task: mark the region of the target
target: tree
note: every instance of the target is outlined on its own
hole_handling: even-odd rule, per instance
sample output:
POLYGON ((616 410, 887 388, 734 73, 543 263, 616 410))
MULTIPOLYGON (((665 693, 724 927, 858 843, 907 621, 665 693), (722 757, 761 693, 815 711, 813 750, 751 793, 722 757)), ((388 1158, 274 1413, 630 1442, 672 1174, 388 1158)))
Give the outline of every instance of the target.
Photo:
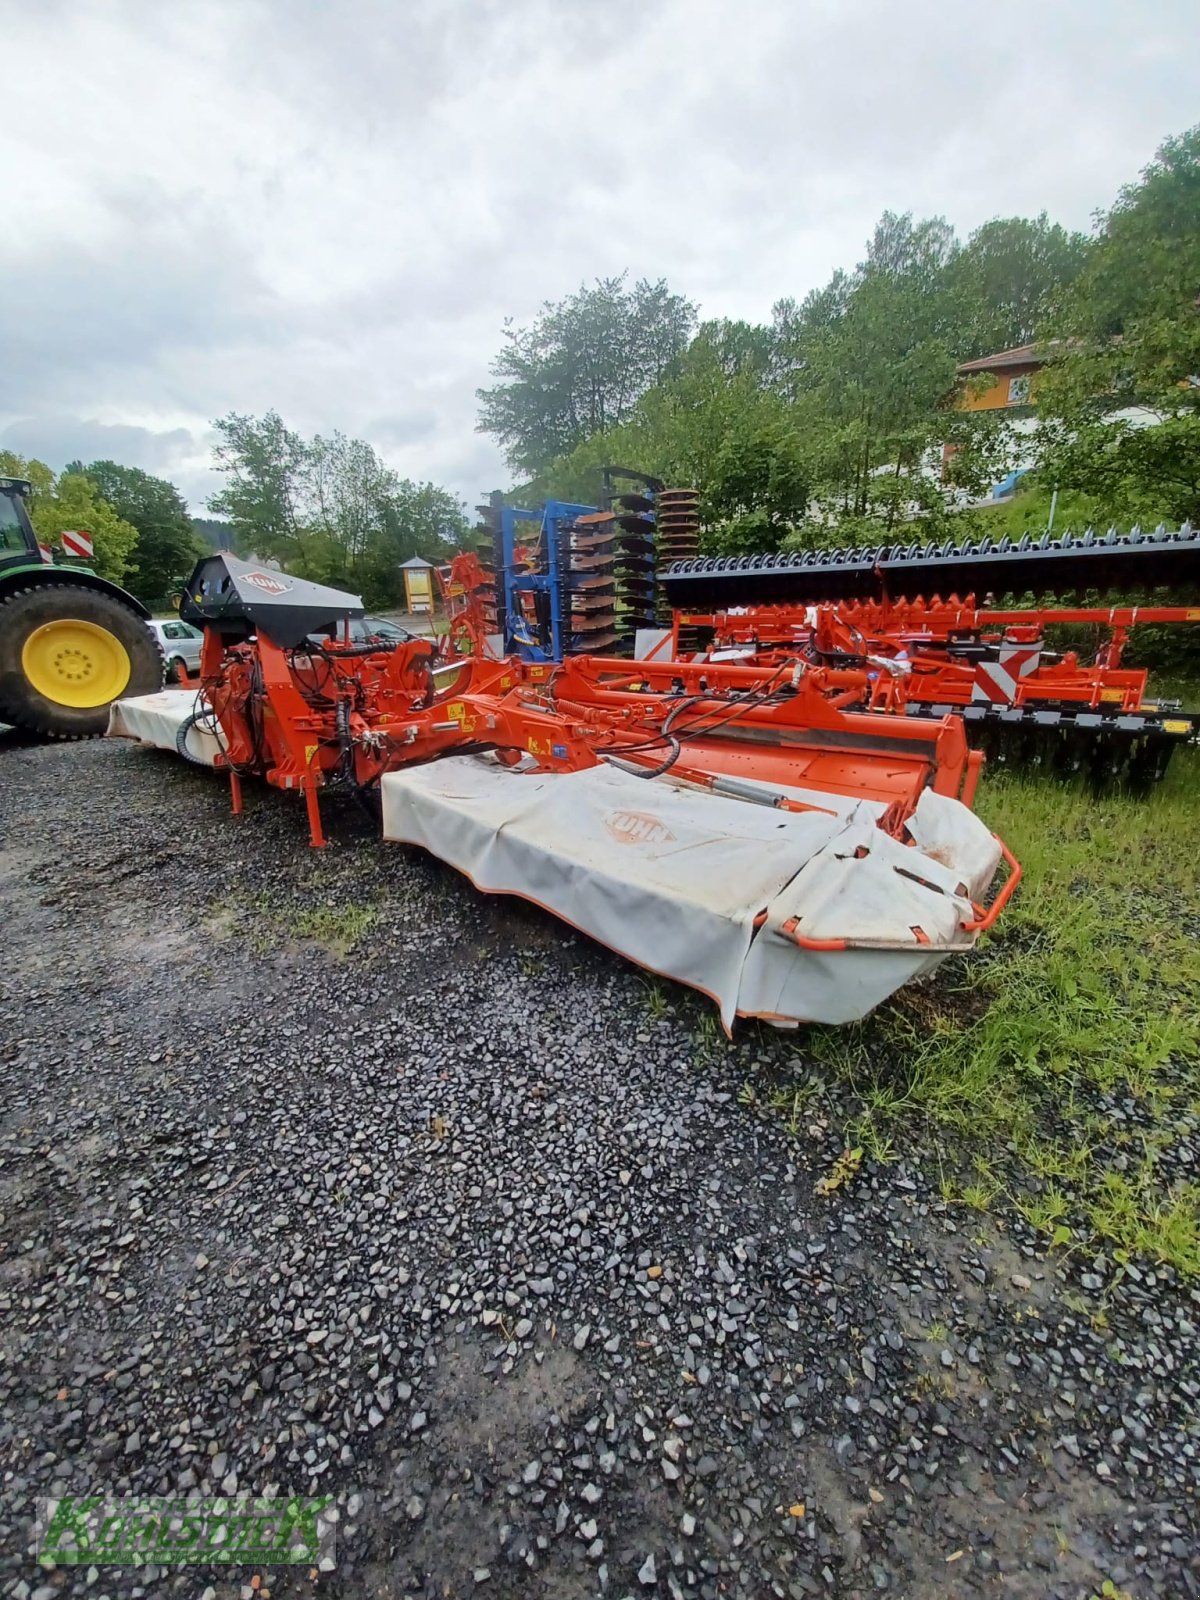
POLYGON ((294 548, 298 533, 300 504, 309 454, 301 437, 285 427, 277 412, 270 411, 261 419, 233 413, 212 422, 220 438, 214 449, 214 467, 227 475, 226 487, 208 500, 209 509, 233 523, 240 538, 260 556, 284 556, 294 548))
POLYGON ((431 483, 416 483, 405 478, 396 481, 380 507, 379 526, 361 567, 362 594, 369 604, 382 605, 399 598, 402 592, 401 563, 419 555, 437 564, 447 562, 456 549, 465 545, 471 528, 460 502, 447 491, 431 483))
POLYGON ((700 486, 706 549, 776 550, 804 514, 808 490, 806 458, 783 398, 769 386, 769 331, 738 322, 709 322, 703 325, 689 348, 660 383, 649 389, 625 421, 582 442, 520 491, 520 497, 532 503, 549 496, 593 504, 600 491, 600 467, 613 461, 674 483, 700 486))
POLYGON ((837 272, 826 288, 811 295, 786 320, 788 386, 810 445, 818 494, 827 511, 862 522, 878 518, 889 529, 902 514, 906 501, 897 486, 915 480, 945 426, 939 407, 955 385, 956 329, 945 278, 955 250, 953 233, 940 217, 914 223, 910 215, 884 214, 869 243, 866 256, 852 275, 837 272))
POLYGON ((55 544, 64 530, 82 530, 91 534, 94 547, 93 569, 101 576, 120 584, 129 570, 137 540, 137 530, 100 497, 93 479, 78 471, 66 470, 57 476, 50 467, 35 458, 27 460, 11 452, 0 452, 0 474, 27 479, 31 484, 29 510, 34 529, 43 544, 55 544))
POLYGON ((104 501, 138 531, 128 578, 128 587, 147 605, 154 608, 166 601, 179 577, 186 577, 202 551, 184 501, 173 484, 138 469, 102 459, 85 467, 73 463, 67 470, 82 473, 93 482, 104 501))
POLYGON ((1099 220, 1097 236, 1084 267, 1044 334, 1049 360, 1037 393, 1044 420, 1042 466, 1047 482, 1111 497, 1114 511, 1152 501, 1176 518, 1200 520, 1200 129, 1167 139, 1138 181, 1123 187, 1110 211, 1099 220))
POLYGON ((534 475, 590 437, 627 420, 641 395, 663 377, 685 349, 697 316, 693 304, 670 292, 665 282, 640 280, 628 291, 623 276, 600 280, 557 303, 546 303, 537 319, 527 328, 504 327, 505 345, 490 367, 497 384, 477 392, 480 403, 478 431, 493 434, 503 445, 513 469, 534 475))
POLYGON ((1037 331, 1056 310, 1065 288, 1076 278, 1086 262, 1089 243, 1086 236, 1051 223, 1044 211, 1036 218, 995 218, 979 227, 949 265, 946 291, 957 299, 956 313, 962 330, 956 353, 961 361, 1032 342, 1037 331))
POLYGON ((335 433, 306 440, 286 427, 274 411, 260 419, 232 414, 215 424, 222 438, 215 452, 217 469, 227 474, 228 486, 210 499, 209 507, 230 517, 239 547, 277 558, 299 576, 361 594, 368 606, 392 605, 402 595, 401 563, 415 554, 441 561, 466 537, 467 523, 461 504, 444 489, 399 478, 366 442, 335 433))

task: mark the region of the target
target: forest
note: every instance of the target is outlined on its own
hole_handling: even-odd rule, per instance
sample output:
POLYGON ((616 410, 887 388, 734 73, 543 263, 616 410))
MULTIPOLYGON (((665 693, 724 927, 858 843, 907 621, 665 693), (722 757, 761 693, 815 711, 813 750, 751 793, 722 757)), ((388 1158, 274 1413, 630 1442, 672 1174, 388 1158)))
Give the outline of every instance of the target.
MULTIPOLYGON (((885 212, 858 261, 801 297, 780 297, 767 323, 701 319, 698 307, 662 280, 603 278, 545 306, 526 326, 507 325, 479 400, 477 428, 500 443, 513 477, 506 496, 526 505, 550 496, 593 502, 601 464, 614 462, 701 490, 705 549, 720 553, 912 537, 967 538, 987 527, 1044 527, 1050 490, 1057 490, 1064 522, 1200 521, 1200 127, 1167 139, 1144 171, 1121 189, 1087 234, 1069 231, 1046 216, 993 218, 962 240, 944 219, 885 212), (1012 415, 962 409, 962 361, 1031 343, 1046 363, 1037 380, 1036 464, 1011 503, 976 505, 1017 459, 1012 415)), ((42 462, 0 452, 0 472, 31 479, 33 522, 44 539, 70 526, 93 532, 98 569, 159 609, 200 552, 220 538, 299 574, 357 591, 375 609, 398 602, 401 562, 416 553, 436 561, 471 537, 466 507, 445 487, 400 477, 369 443, 337 432, 305 438, 272 410, 259 418, 234 412, 214 421, 214 465, 224 482, 207 504, 213 518, 194 517, 174 484, 116 461, 70 462, 58 473, 42 462)))

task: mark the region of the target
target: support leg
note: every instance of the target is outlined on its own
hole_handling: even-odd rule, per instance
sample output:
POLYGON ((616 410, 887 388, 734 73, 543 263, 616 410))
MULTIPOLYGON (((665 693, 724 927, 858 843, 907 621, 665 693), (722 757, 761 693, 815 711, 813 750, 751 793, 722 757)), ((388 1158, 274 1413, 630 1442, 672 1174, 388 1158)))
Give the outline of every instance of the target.
POLYGON ((241 781, 239 774, 230 767, 229 774, 230 782, 232 814, 236 816, 241 815, 243 810, 241 781))
POLYGON ((315 785, 305 784, 305 794, 310 832, 310 842, 313 847, 325 847, 326 841, 322 829, 317 791, 315 785))

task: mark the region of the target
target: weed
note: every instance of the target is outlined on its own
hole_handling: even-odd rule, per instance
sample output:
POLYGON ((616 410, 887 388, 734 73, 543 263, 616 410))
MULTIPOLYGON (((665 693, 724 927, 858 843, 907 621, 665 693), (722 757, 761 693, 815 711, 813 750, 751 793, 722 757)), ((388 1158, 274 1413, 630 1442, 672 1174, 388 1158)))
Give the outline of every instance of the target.
POLYGON ((814 1187, 816 1194, 829 1196, 846 1185, 857 1175, 863 1158, 863 1150, 859 1147, 845 1149, 836 1159, 827 1173, 818 1179, 814 1187))
POLYGON ((662 984, 656 979, 642 980, 647 995, 646 1008, 648 1020, 656 1023, 664 1020, 669 1013, 669 1005, 662 984))
POLYGON ((963 1203, 972 1209, 983 1212, 988 1211, 997 1193, 995 1188, 985 1183, 973 1182, 963 1186, 961 1193, 961 1199, 963 1203))
POLYGON ((701 1062, 711 1061, 715 1056, 724 1038, 719 1021, 715 1013, 707 1009, 700 1015, 696 1030, 697 1060, 701 1062))
POLYGON ((323 946, 338 960, 344 959, 376 920, 377 912, 372 908, 360 905, 344 906, 324 906, 293 913, 291 920, 291 930, 296 937, 310 940, 323 946))
POLYGON ((1098 1594, 1094 1593, 1089 1600, 1134 1600, 1131 1592, 1123 1588, 1119 1588, 1111 1579, 1105 1579, 1098 1594))

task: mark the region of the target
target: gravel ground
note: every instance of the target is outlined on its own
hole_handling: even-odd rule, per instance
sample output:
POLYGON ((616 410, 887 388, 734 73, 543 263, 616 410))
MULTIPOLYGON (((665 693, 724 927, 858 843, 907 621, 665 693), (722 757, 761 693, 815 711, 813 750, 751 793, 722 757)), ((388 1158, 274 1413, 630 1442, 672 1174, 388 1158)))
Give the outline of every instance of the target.
POLYGON ((6 927, 0 978, 0 1523, 3 1594, 35 1600, 67 1595, 551 1597, 1090 1596, 1106 1581, 1136 1597, 1200 1596, 1198 1290, 1144 1264, 1123 1276, 1104 1257, 1048 1264, 1017 1220, 950 1211, 938 1200, 937 1159, 916 1154, 817 1195, 841 1144, 836 1110, 797 1136, 738 1098, 748 1077, 804 1061, 804 1038, 751 1029, 715 1046, 704 1004, 666 987, 666 1013, 638 972, 530 907, 486 899, 429 857, 378 842, 358 814, 329 807, 330 849, 308 851, 301 805, 254 788, 237 823, 219 781, 127 744, 34 747, 0 738, 0 871, 6 927), (34 1497, 56 1492, 217 1492, 332 1493, 341 1516, 333 1571, 38 1570, 29 1556, 34 1497))

